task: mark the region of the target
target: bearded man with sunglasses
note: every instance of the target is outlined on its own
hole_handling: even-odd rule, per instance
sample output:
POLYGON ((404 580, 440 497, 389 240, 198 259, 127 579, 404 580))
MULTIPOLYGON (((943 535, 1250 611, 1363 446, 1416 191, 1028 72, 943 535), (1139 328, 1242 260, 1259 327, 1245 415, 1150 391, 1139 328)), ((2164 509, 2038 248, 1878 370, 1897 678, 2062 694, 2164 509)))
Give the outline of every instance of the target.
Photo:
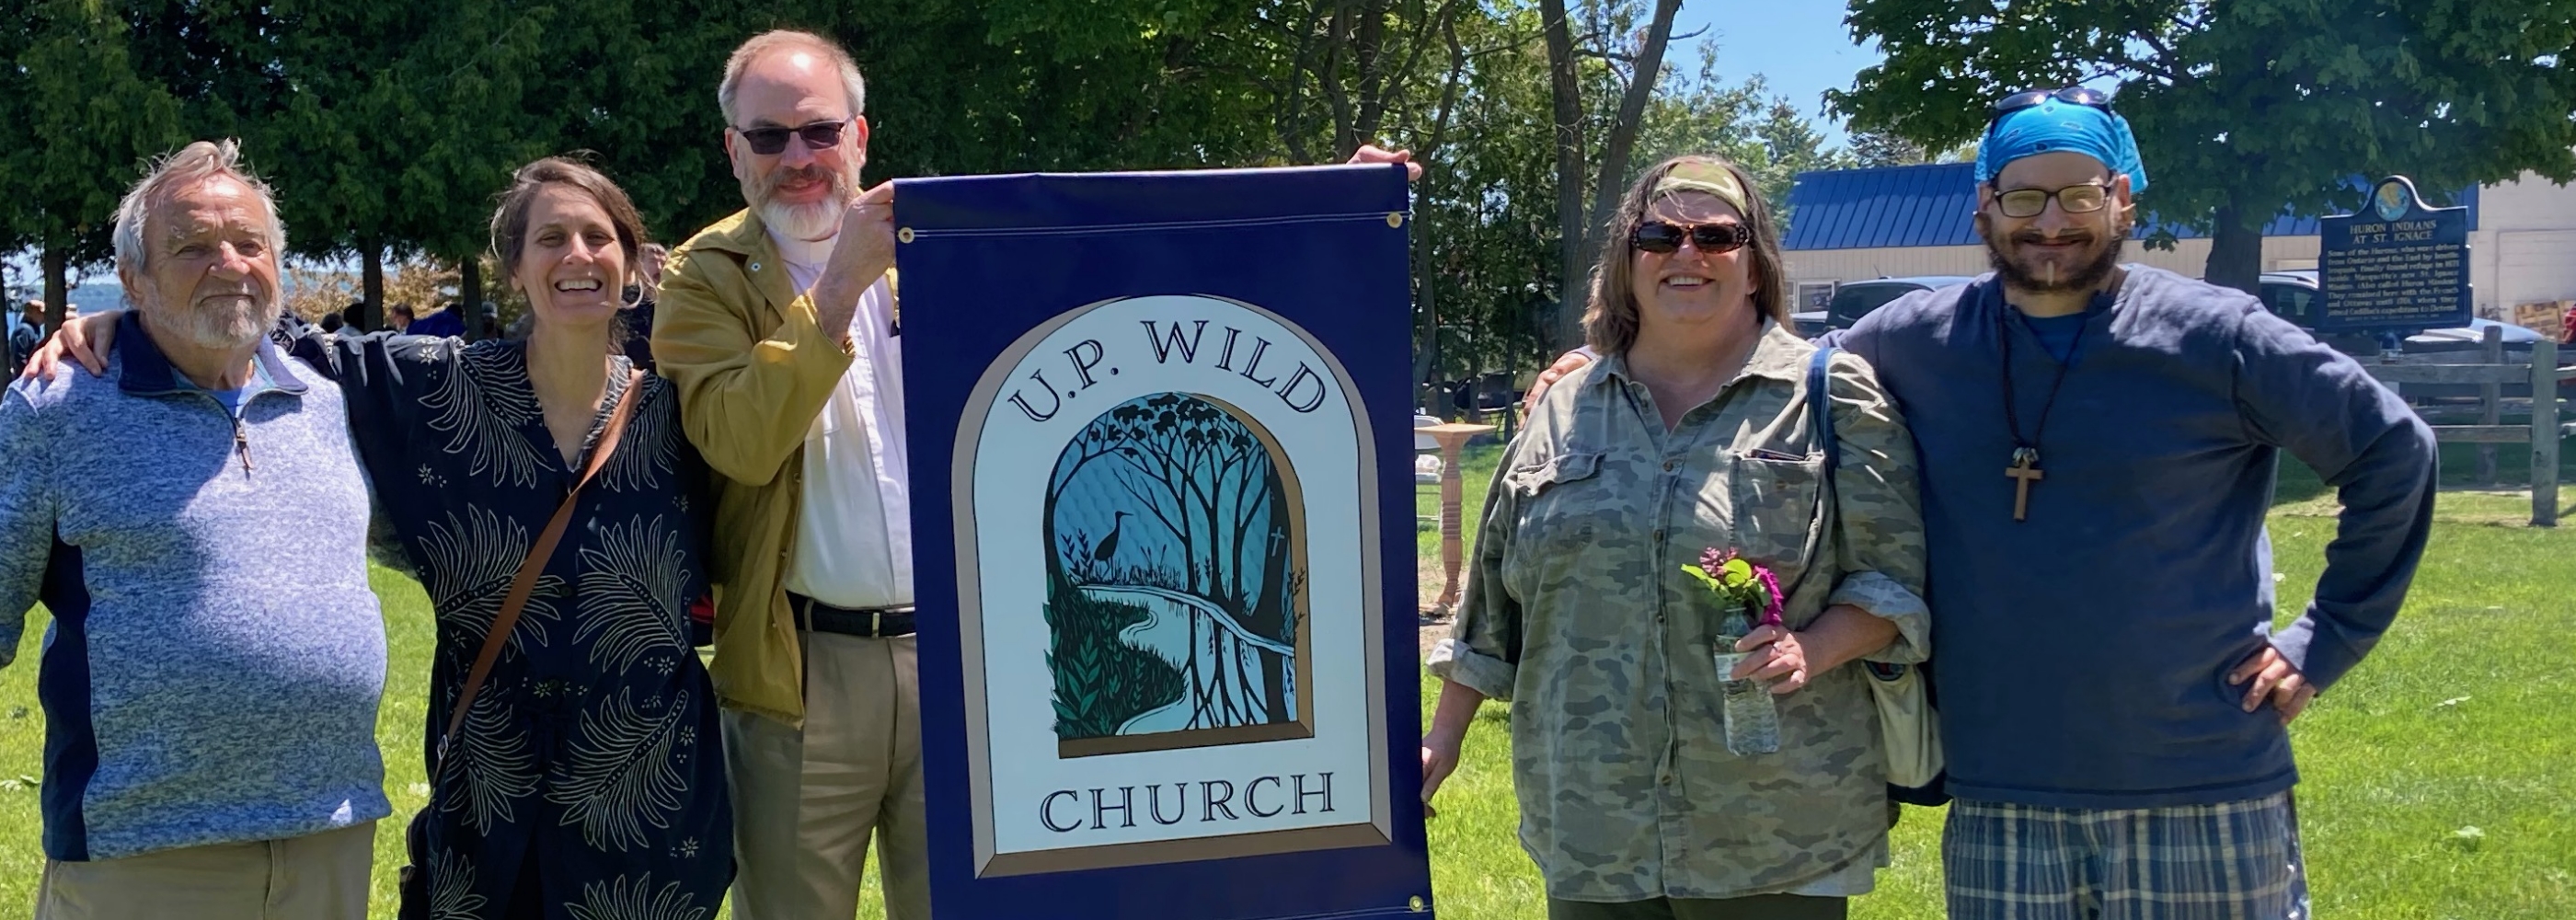
MULTIPOLYGON (((930 898, 920 739, 909 500, 892 218, 893 182, 861 190, 869 134, 861 73, 847 51, 823 36, 781 29, 752 37, 730 55, 716 96, 727 125, 722 141, 748 208, 704 230, 668 255, 651 343, 659 371, 679 385, 686 433, 717 472, 713 577, 717 584, 712 682, 724 707, 724 744, 736 815, 733 916, 746 920, 850 917, 856 912, 864 864, 874 838, 888 920, 928 920, 930 898)), ((1419 178, 1408 152, 1362 147, 1350 162, 1399 164, 1419 178)))
POLYGON ((2353 360, 2324 346, 2244 293, 2119 260, 2147 179, 2128 128, 2100 93, 2078 88, 2017 94, 2001 100, 1980 148, 1976 225, 1995 271, 1963 286, 1908 295, 1838 334, 1839 345, 1868 359, 1912 426, 1921 461, 1939 702, 1953 804, 1943 846, 1952 920, 2306 918, 2309 906, 2291 790, 2297 779, 2286 728, 2314 697, 2352 669, 2393 622, 2427 541, 2435 484, 2435 444, 2427 426, 2353 360), (2341 517, 2312 600, 2298 620, 2275 632, 2274 564, 2264 526, 2281 452, 2287 450, 2339 490, 2341 517))

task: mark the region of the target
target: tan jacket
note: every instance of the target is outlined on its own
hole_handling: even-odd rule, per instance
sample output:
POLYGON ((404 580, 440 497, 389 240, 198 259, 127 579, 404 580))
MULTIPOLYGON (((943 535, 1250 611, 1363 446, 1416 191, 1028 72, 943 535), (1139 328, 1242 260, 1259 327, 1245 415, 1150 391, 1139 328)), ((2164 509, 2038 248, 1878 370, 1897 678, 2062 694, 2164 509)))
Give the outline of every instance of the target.
POLYGON ((670 254, 655 316, 652 345, 660 374, 677 384, 686 434, 715 472, 715 532, 708 558, 715 587, 715 654, 709 671, 722 704, 802 726, 803 658, 786 599, 784 575, 797 530, 804 441, 813 421, 853 360, 819 325, 813 301, 794 289, 787 269, 757 214, 744 210, 703 230, 670 254))

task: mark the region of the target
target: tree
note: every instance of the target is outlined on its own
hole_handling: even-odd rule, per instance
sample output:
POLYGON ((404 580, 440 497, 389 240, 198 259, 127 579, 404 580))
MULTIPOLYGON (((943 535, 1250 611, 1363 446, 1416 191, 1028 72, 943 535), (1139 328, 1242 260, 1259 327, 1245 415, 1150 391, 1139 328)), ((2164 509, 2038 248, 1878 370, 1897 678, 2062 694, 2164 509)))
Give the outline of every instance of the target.
POLYGON ((138 76, 127 44, 125 23, 101 5, 80 0, 37 0, 23 11, 24 20, 0 33, 24 36, 15 58, 14 79, 23 82, 8 105, 7 143, 0 143, 0 167, 16 219, 10 222, 19 237, 40 247, 43 296, 51 311, 48 327, 60 326, 67 306, 71 270, 104 262, 112 256, 110 236, 116 204, 150 158, 174 150, 181 139, 177 105, 165 89, 138 76))
POLYGON ((1854 131, 1851 136, 1849 148, 1860 167, 1880 167, 1915 165, 1931 162, 1922 145, 1892 134, 1870 131, 1854 131))
POLYGON ((2560 63, 2576 46, 2576 15, 2547 0, 2157 0, 2145 3, 2037 4, 1954 3, 1949 0, 1853 0, 1849 24, 1856 38, 1878 41, 1887 60, 1860 73, 1852 90, 1829 93, 1829 102, 1859 129, 1890 132, 1932 149, 1946 149, 1981 135, 1992 98, 2022 88, 2117 82, 2116 106, 2133 124, 2152 183, 2140 203, 2155 216, 2212 232, 2206 276, 2213 282, 2253 291, 2260 271, 2260 228, 2285 210, 2311 214, 2359 203, 2352 176, 2406 173, 2428 190, 2499 180, 2530 170, 2561 182, 2576 178, 2576 70, 2560 63))
POLYGON ((1641 119, 1662 74, 1664 54, 1681 0, 1655 0, 1648 25, 1632 31, 1637 11, 1627 4, 1596 0, 1586 5, 1586 41, 1578 46, 1564 0, 1539 0, 1548 55, 1554 135, 1560 251, 1559 297, 1550 329, 1551 344, 1567 347, 1581 340, 1580 320, 1589 292, 1587 265, 1594 259, 1599 240, 1594 231, 1605 224, 1629 175, 1629 160, 1641 119), (1618 109, 1600 125, 1604 139, 1596 161, 1589 159, 1581 59, 1588 57, 1605 61, 1607 81, 1617 86, 1618 109))

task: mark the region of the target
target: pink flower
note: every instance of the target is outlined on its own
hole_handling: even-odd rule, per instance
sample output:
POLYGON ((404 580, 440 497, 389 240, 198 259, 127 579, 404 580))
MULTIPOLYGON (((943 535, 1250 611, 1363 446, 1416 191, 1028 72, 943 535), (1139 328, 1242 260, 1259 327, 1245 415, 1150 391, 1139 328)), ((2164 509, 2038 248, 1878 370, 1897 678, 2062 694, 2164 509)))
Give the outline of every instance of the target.
POLYGON ((1761 619, 1761 625, 1778 625, 1782 624, 1783 602, 1783 594, 1775 575, 1769 568, 1756 565, 1753 570, 1766 592, 1766 603, 1761 619))

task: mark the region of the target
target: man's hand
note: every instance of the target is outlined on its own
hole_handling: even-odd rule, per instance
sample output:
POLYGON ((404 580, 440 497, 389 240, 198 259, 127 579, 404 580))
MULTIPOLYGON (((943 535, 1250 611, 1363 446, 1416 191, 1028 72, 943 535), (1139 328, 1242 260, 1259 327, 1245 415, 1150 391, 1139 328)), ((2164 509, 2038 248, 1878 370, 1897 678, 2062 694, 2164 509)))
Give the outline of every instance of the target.
POLYGON ((860 297, 895 265, 895 238, 892 207, 896 188, 891 179, 860 194, 845 211, 830 259, 812 291, 819 325, 838 343, 847 346, 850 326, 860 297))
POLYGON ((2317 691, 2277 649, 2267 644, 2260 653, 2250 657, 2229 674, 2230 685, 2251 684, 2241 704, 2248 714, 2257 710, 2267 696, 2278 711, 2282 724, 2287 725, 2309 705, 2317 691))
POLYGON ((1554 364, 1540 373, 1521 405, 1521 412, 1525 414, 1535 405, 1552 386, 1567 374, 1592 362, 1593 358, 1584 351, 1576 350, 1561 355, 1554 364))
POLYGON ((1417 181, 1423 176, 1423 166, 1412 161, 1412 153, 1408 150, 1389 151, 1374 145, 1363 145, 1352 156, 1348 163, 1353 165, 1387 163, 1399 163, 1404 165, 1408 181, 1417 181))
POLYGON ((32 354, 22 372, 23 379, 50 379, 66 357, 80 364, 94 377, 104 376, 105 357, 110 351, 121 309, 86 315, 66 324, 32 354))

